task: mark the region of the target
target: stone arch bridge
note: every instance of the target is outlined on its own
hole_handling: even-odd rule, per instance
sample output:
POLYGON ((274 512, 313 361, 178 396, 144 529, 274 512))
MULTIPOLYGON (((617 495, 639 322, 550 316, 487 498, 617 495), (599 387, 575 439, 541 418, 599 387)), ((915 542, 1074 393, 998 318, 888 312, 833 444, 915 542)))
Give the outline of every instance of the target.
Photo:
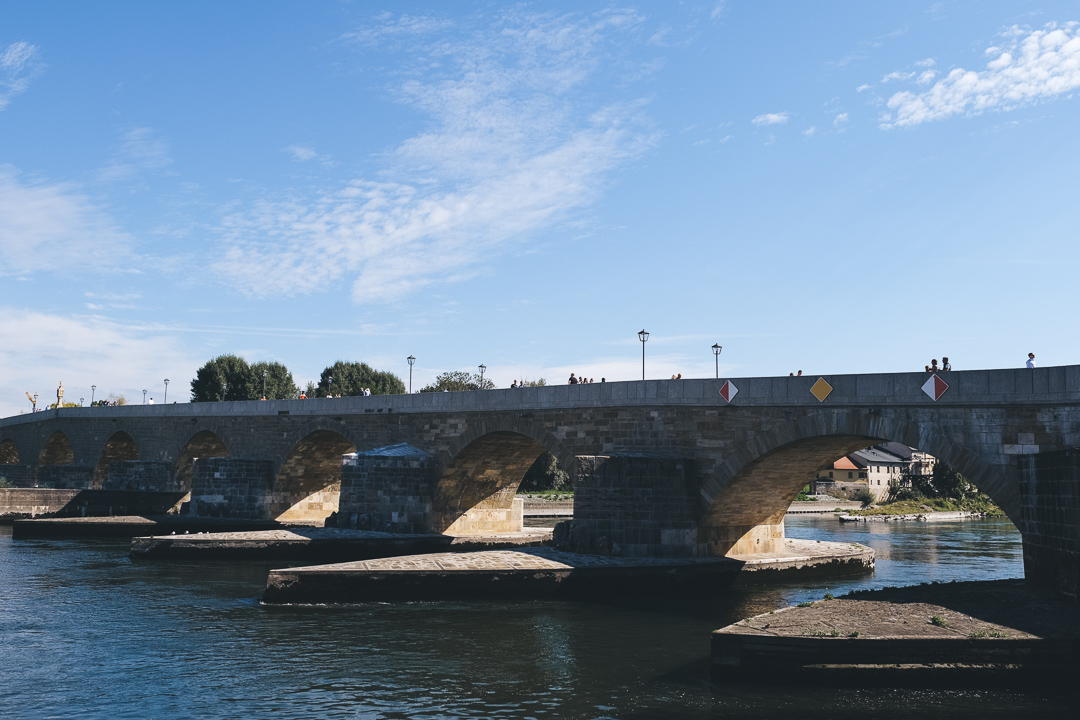
POLYGON ((782 536, 784 511, 805 483, 843 454, 882 441, 897 441, 922 449, 954 466, 999 504, 1023 534, 1027 578, 1076 596, 1080 545, 1077 461, 1080 438, 1080 365, 1048 368, 949 372, 933 380, 925 373, 645 381, 467 392, 345 398, 60 409, 0 419, 0 473, 16 485, 190 492, 190 512, 203 515, 319 521, 332 513, 337 525, 396 531, 478 532, 507 529, 515 523, 514 493, 528 467, 546 449, 575 477, 576 495, 570 542, 578 549, 639 555, 698 555, 769 551, 782 536))

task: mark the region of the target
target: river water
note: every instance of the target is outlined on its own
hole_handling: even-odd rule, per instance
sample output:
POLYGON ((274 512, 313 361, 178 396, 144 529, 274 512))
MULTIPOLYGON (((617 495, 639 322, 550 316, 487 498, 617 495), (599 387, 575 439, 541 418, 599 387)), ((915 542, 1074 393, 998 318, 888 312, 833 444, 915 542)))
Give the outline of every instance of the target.
POLYGON ((1020 537, 1009 521, 839 525, 833 517, 788 517, 788 537, 863 542, 878 551, 874 575, 839 580, 794 582, 768 587, 738 586, 720 596, 646 602, 403 603, 334 607, 263 607, 258 603, 270 564, 135 562, 128 558, 126 541, 11 540, 10 528, 0 528, 0 718, 346 718, 377 720, 397 718, 611 718, 645 720, 654 718, 775 717, 1073 717, 1066 690, 1031 693, 1001 690, 862 690, 811 686, 792 676, 784 685, 709 682, 708 671, 709 631, 746 616, 831 593, 921 582, 1022 577, 1020 537))

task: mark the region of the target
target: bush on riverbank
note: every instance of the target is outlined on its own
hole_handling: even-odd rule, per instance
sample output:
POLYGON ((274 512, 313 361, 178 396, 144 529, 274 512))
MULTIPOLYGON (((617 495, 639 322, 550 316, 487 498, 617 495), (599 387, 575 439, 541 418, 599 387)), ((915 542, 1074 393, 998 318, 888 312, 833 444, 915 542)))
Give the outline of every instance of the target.
POLYGON ((918 497, 892 501, 866 509, 850 512, 851 515, 900 515, 923 514, 930 512, 961 511, 980 513, 990 517, 1004 517, 1004 512, 983 493, 978 493, 972 496, 958 499, 918 497))
POLYGON ((574 501, 574 494, 572 489, 568 490, 550 490, 522 492, 517 493, 527 499, 536 499, 546 501, 574 501))

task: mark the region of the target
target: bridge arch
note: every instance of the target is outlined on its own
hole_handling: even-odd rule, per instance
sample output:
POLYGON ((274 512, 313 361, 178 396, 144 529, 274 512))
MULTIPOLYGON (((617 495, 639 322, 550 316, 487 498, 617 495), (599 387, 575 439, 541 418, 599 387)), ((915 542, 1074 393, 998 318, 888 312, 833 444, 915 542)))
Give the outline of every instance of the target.
POLYGON ((229 445, 222 438, 220 430, 216 427, 212 429, 208 426, 201 426, 193 432, 175 454, 176 459, 174 472, 172 477, 173 485, 172 489, 184 492, 192 492, 193 470, 195 461, 201 458, 230 457, 229 445))
POLYGON ((38 465, 68 465, 74 463, 74 452, 70 440, 64 432, 57 430, 49 436, 38 455, 38 465))
POLYGON ((881 442, 892 441, 919 448, 957 469, 1001 508, 1014 524, 1020 527, 1019 500, 1016 491, 997 470, 971 450, 949 436, 948 430, 929 420, 914 421, 890 418, 861 410, 834 410, 814 414, 764 430, 726 458, 699 489, 705 509, 699 532, 699 542, 708 554, 724 554, 755 528, 780 525, 788 507, 800 490, 822 470, 846 454, 881 442))
POLYGON ((270 518, 286 521, 298 521, 323 522, 330 515, 338 510, 340 496, 342 456, 356 451, 357 446, 342 423, 319 418, 293 434, 288 452, 276 466, 277 470, 270 501, 270 518))
POLYGON ((574 473, 577 458, 542 425, 520 417, 471 424, 439 458, 433 502, 433 528, 439 532, 461 533, 494 532, 518 529, 520 524, 511 515, 513 501, 518 488, 527 471, 544 452, 551 452, 568 472, 574 473))
POLYGON ((4 438, 0 443, 0 464, 15 464, 19 463, 20 459, 18 448, 14 441, 9 438, 4 438))
POLYGON ((101 489, 107 484, 110 472, 110 464, 115 462, 132 461, 140 459, 137 445, 133 437, 126 430, 118 430, 111 435, 100 451, 93 475, 93 487, 101 489))

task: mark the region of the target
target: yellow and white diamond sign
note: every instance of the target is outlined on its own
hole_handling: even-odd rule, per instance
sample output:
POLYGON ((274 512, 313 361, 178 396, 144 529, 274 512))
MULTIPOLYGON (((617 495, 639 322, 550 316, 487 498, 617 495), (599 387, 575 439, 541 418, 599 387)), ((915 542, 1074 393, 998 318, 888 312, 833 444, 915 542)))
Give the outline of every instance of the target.
POLYGON ((823 402, 833 390, 832 386, 822 377, 819 378, 810 389, 810 392, 821 402, 823 402))

